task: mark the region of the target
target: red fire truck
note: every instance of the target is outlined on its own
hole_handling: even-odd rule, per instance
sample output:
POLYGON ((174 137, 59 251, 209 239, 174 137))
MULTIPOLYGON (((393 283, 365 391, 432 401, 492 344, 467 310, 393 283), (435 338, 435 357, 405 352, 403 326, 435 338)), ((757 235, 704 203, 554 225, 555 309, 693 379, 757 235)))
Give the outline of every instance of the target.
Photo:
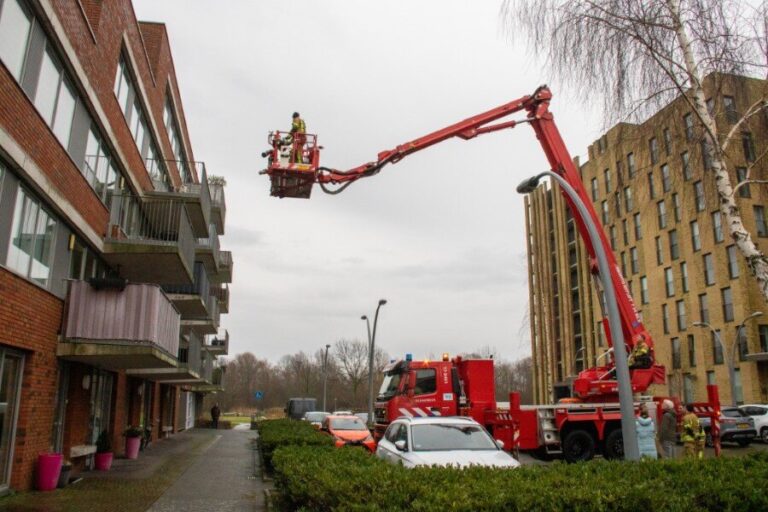
MULTIPOLYGON (((492 360, 466 360, 459 358, 420 362, 406 359, 392 364, 386 369, 384 386, 376 406, 376 429, 380 434, 389 422, 402 415, 469 415, 484 425, 509 448, 537 450, 546 455, 561 455, 569 461, 588 460, 598 451, 610 458, 623 456, 617 383, 613 356, 611 352, 603 365, 581 371, 573 383, 574 397, 564 403, 548 406, 520 406, 518 394, 510 393, 510 407, 501 409, 496 402, 492 360), (430 378, 435 384, 429 388, 424 387, 430 378)), ((600 222, 549 110, 552 94, 546 86, 541 86, 533 93, 378 154, 377 160, 345 171, 321 166, 316 135, 293 139, 288 133, 272 132, 269 138, 271 149, 262 154, 269 159, 268 167, 261 172, 271 178, 271 196, 309 198, 315 182, 327 193, 338 194, 359 179, 375 175, 387 164, 396 163, 404 157, 454 137, 468 140, 480 135, 527 124, 533 128, 552 170, 572 186, 585 206, 593 223, 599 226, 600 222), (518 112, 525 112, 525 118, 505 121, 500 120, 518 112)), ((643 325, 603 230, 599 230, 600 240, 608 259, 611 280, 617 296, 617 304, 626 346, 620 348, 630 353, 643 346, 643 363, 630 369, 632 391, 637 395, 645 393, 651 385, 665 383, 665 369, 655 361, 652 338, 643 325)), ((594 278, 598 276, 595 252, 583 218, 568 196, 564 194, 590 258, 590 270, 594 278)), ((715 439, 718 432, 719 401, 716 387, 708 387, 708 403, 696 404, 699 415, 711 417, 715 439)), ((613 348, 612 337, 604 314, 603 326, 609 345, 613 348)), ((663 398, 642 397, 652 407, 663 398)), ((601 281, 594 279, 599 289, 601 281)))

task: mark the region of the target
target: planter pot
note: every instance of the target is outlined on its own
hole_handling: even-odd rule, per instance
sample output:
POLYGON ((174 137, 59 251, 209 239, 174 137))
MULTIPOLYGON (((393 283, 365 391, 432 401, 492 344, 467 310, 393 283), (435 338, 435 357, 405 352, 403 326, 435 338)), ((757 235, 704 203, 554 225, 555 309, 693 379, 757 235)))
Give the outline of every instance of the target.
POLYGON ((128 459, 137 459, 141 442, 141 437, 126 437, 125 452, 125 457, 128 459))
POLYGON ((36 479, 36 486, 39 491, 50 491, 55 489, 58 483, 63 460, 63 455, 58 453, 47 453, 38 455, 36 479))
POLYGON ((61 470, 57 487, 60 488, 66 487, 69 484, 72 467, 72 464, 63 464, 61 470))
POLYGON ((95 469, 101 471, 108 471, 112 465, 113 457, 113 452, 105 452, 103 453, 96 453, 94 461, 95 469))

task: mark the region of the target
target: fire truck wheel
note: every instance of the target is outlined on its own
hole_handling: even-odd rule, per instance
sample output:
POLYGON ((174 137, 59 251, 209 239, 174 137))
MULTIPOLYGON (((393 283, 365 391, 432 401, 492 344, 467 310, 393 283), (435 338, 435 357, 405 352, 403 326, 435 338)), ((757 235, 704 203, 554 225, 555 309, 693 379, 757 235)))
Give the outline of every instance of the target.
POLYGON ((620 428, 611 431, 606 437, 603 454, 605 458, 609 460, 622 459, 624 458, 623 440, 622 432, 620 428))
POLYGON ((595 442, 593 437, 589 432, 582 430, 574 430, 567 434, 563 443, 563 451, 566 461, 573 463, 574 462, 587 461, 593 458, 595 450, 595 442))

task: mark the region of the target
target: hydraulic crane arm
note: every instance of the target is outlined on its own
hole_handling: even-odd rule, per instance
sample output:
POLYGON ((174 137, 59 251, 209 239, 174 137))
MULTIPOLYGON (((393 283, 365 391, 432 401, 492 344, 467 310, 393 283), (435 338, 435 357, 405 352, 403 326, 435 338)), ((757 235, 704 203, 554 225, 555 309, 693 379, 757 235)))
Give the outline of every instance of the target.
MULTIPOLYGON (((377 174, 385 165, 397 162, 409 155, 455 137, 467 140, 480 135, 514 127, 522 123, 531 124, 552 170, 564 178, 577 192, 596 226, 602 226, 584 187, 579 173, 561 137, 549 108, 552 92, 545 86, 541 86, 531 95, 525 96, 378 154, 377 160, 345 171, 319 166, 319 157, 315 154, 310 160, 315 165, 303 171, 294 166, 282 167, 273 164, 264 172, 273 178, 272 194, 277 196, 308 197, 311 184, 317 182, 327 193, 339 193, 356 180, 377 174), (508 116, 521 111, 527 112, 524 119, 498 122, 508 116), (328 188, 329 184, 342 186, 335 189, 328 188)), ((616 291, 623 333, 627 345, 626 349, 632 350, 641 340, 647 345, 652 364, 649 368, 633 369, 632 374, 633 392, 644 392, 651 383, 664 383, 664 368, 653 363, 653 341, 641 321, 625 281, 620 271, 604 230, 599 229, 600 241, 607 254, 612 282, 616 291)), ((575 391, 584 398, 598 400, 617 395, 617 386, 612 371, 613 364, 602 367, 583 370, 574 384, 575 391)), ((597 274, 596 256, 584 220, 569 198, 564 194, 567 204, 574 218, 589 256, 593 275, 597 274)), ((604 319, 603 324, 608 341, 612 345, 608 322, 604 319)))

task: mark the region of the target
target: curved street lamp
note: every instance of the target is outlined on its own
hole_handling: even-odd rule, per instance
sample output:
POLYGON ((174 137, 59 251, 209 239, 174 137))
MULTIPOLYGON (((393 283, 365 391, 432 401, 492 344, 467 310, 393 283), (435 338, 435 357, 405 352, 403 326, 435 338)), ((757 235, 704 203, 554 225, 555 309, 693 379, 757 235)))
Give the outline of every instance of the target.
POLYGON ((326 404, 327 390, 327 370, 328 352, 331 346, 330 344, 326 344, 325 349, 323 364, 323 411, 327 412, 326 404))
POLYGON ((368 378, 368 423, 369 427, 373 427, 374 407, 373 374, 373 369, 375 345, 375 341, 379 311, 382 306, 387 304, 387 299, 379 299, 374 318, 373 331, 371 335, 370 323, 367 316, 364 315, 360 318, 366 320, 368 328, 369 343, 368 378))

